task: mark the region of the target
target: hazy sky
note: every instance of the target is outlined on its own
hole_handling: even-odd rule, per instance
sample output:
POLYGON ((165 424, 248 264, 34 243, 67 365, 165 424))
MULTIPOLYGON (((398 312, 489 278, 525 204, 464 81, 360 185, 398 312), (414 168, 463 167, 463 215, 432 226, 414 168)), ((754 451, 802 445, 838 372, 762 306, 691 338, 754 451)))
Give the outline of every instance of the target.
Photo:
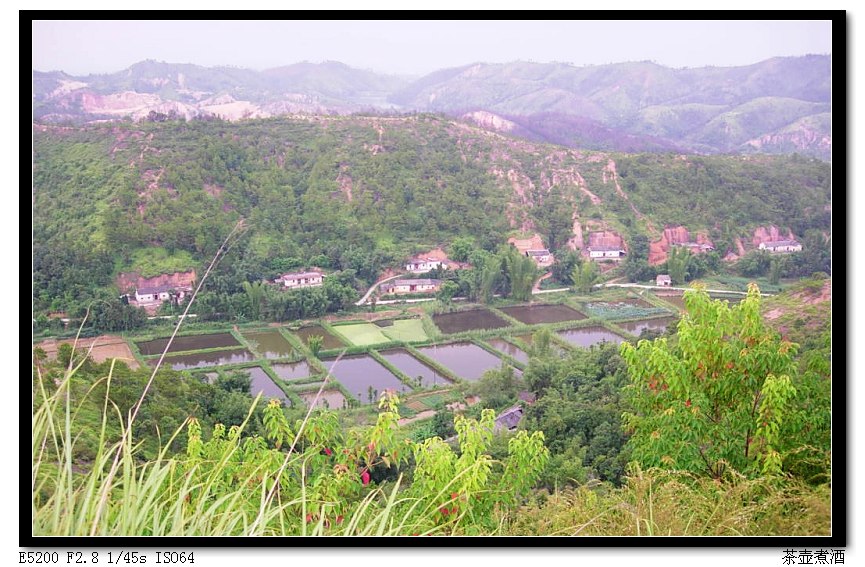
POLYGON ((499 63, 520 60, 569 62, 578 65, 649 60, 671 67, 730 66, 750 64, 773 56, 831 52, 831 23, 827 21, 510 21, 481 21, 83 21, 33 21, 33 68, 41 71, 62 70, 75 75, 116 72, 144 59, 209 66, 226 65, 262 69, 304 61, 336 60, 360 68, 388 73, 420 75, 439 69, 477 62, 499 63))

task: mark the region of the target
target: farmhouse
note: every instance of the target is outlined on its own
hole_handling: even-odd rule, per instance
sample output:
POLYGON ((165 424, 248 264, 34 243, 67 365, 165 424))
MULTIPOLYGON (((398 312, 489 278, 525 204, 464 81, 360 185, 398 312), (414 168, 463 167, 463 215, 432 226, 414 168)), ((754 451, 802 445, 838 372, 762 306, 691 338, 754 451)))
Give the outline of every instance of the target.
POLYGON ((663 274, 657 276, 656 281, 656 286, 664 286, 666 287, 671 286, 671 279, 670 275, 663 274))
POLYGON ((316 271, 307 271, 309 272, 288 273, 284 274, 275 280, 275 284, 281 284, 285 287, 290 289, 321 286, 323 283, 323 273, 316 271))
POLYGON ((797 240, 781 240, 777 241, 760 242, 759 250, 764 250, 775 253, 797 252, 802 250, 802 246, 797 240))
POLYGON ((693 253, 699 253, 706 252, 716 249, 711 244, 692 242, 685 242, 677 245, 689 249, 693 253))
POLYGON ((494 425, 494 431, 515 431, 522 418, 524 411, 523 406, 518 404, 502 411, 496 418, 494 425))
POLYGON ((414 273, 422 273, 430 271, 437 268, 447 269, 447 264, 442 260, 430 257, 414 257, 408 261, 405 267, 407 271, 414 273))
POLYGON ((546 249, 529 249, 524 252, 525 256, 532 258, 539 267, 545 267, 553 264, 554 258, 551 252, 546 249))
POLYGON ((139 304, 147 304, 160 303, 167 300, 182 300, 191 290, 191 286, 178 286, 167 284, 163 285, 140 287, 135 290, 135 301, 139 304))
POLYGON ((437 279, 396 279, 381 285, 382 294, 430 293, 435 293, 441 287, 441 280, 437 279))
POLYGON ((619 259, 626 253, 623 247, 621 246, 594 245, 588 247, 589 255, 591 259, 619 259))

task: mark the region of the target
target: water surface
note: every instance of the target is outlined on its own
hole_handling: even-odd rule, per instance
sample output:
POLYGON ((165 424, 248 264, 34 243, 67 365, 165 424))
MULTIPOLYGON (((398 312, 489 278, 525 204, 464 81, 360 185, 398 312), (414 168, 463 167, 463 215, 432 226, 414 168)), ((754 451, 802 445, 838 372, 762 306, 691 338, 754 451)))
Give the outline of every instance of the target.
POLYGON ((601 342, 613 342, 617 344, 624 342, 622 337, 602 327, 590 327, 586 328, 565 330, 556 333, 568 342, 576 346, 583 347, 588 347, 601 342))
POLYGON ((250 376, 250 394, 254 397, 261 393, 263 398, 277 398, 287 403, 291 403, 285 394, 273 381, 261 367, 256 366, 250 368, 242 369, 243 372, 248 372, 250 376))
MULTIPOLYGON (((175 337, 168 352, 176 352, 197 350, 235 346, 240 346, 240 344, 231 333, 219 333, 215 334, 211 334, 188 336, 181 336, 175 337)), ((168 342, 169 338, 161 338, 148 341, 139 342, 135 343, 144 356, 161 354, 168 342)))
POLYGON ((306 361, 298 361, 300 362, 288 363, 272 363, 271 367, 278 376, 284 380, 294 380, 308 377, 319 373, 312 369, 306 361))
POLYGON ((435 324, 443 333, 450 334, 471 330, 482 330, 508 327, 509 323, 487 309, 475 309, 475 310, 433 315, 432 317, 435 324))
POLYGON ((308 340, 309 336, 316 335, 322 336, 324 340, 323 339, 322 350, 341 348, 346 346, 341 340, 320 326, 312 326, 310 327, 305 327, 298 330, 292 331, 295 335, 299 336, 304 343, 308 345, 308 340))
POLYGON ((449 369, 456 375, 467 380, 476 381, 488 370, 495 369, 501 367, 502 361, 496 356, 472 343, 465 342, 418 348, 419 352, 449 369))
POLYGON ((523 323, 532 325, 536 324, 551 323, 586 319, 585 315, 565 305, 551 304, 544 304, 542 305, 526 305, 500 308, 501 311, 518 320, 523 323))
POLYGON ((417 359, 408 352, 401 349, 394 349, 380 352, 380 354, 391 364, 411 379, 415 379, 420 375, 422 387, 427 388, 437 385, 441 386, 453 383, 434 369, 417 359))
POLYGON ((262 354, 265 358, 270 359, 285 358, 293 355, 294 350, 285 338, 277 330, 268 330, 264 331, 248 332, 243 333, 244 337, 248 339, 256 351, 262 354))
POLYGON ((369 355, 343 356, 337 363, 335 359, 326 359, 322 361, 331 373, 332 377, 345 386, 355 399, 364 404, 377 402, 377 396, 387 389, 399 392, 411 391, 411 389, 380 363, 369 355), (370 401, 370 388, 374 398, 370 401))
POLYGON ((516 360, 523 363, 527 363, 529 358, 526 352, 509 342, 503 339, 490 339, 486 341, 496 349, 507 354, 516 360))
MULTIPOLYGON (((245 348, 234 349, 201 353, 195 353, 180 355, 166 356, 164 360, 163 364, 170 364, 173 370, 183 370, 211 366, 217 366, 249 362, 255 359, 254 355, 245 348)), ((158 358, 148 360, 149 366, 155 366, 158 361, 158 358)))
POLYGON ((666 317, 648 320, 628 322, 616 323, 621 327, 633 335, 638 336, 645 330, 659 330, 662 332, 666 331, 667 327, 678 320, 674 317, 666 317))

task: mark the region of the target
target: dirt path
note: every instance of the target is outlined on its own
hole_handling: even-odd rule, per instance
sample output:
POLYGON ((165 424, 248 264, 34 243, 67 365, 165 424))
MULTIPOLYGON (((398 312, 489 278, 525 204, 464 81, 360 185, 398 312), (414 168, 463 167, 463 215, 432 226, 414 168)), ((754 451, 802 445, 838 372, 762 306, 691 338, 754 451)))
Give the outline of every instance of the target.
POLYGON ((374 283, 367 291, 362 298, 355 303, 356 306, 361 306, 365 304, 370 296, 377 288, 381 284, 386 282, 400 277, 406 275, 399 272, 399 274, 384 278, 374 283))
POLYGON ((398 421, 398 425, 401 426, 407 425, 414 422, 433 417, 436 413, 435 410, 425 410, 418 413, 412 418, 403 418, 398 421))

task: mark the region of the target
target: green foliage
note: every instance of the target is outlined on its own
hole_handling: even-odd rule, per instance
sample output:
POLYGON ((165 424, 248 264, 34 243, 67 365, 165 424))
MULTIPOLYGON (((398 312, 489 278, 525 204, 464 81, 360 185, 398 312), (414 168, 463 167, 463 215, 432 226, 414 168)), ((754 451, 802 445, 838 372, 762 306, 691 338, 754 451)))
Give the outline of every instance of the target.
POLYGON ((793 360, 795 346, 783 340, 761 320, 759 290, 752 284, 747 298, 734 308, 710 299, 705 291, 698 288, 687 292, 685 298, 687 312, 679 326, 677 345, 673 346, 665 339, 639 342, 637 347, 625 342, 621 347, 622 355, 628 363, 632 383, 627 389, 632 411, 625 414, 626 427, 633 432, 630 442, 635 460, 646 466, 658 466, 701 473, 721 479, 728 468, 750 476, 781 472, 781 451, 792 449, 790 438, 779 444, 778 432, 791 408, 788 403, 796 393, 791 378, 797 372, 793 360))
POLYGON ((565 285, 572 285, 574 282, 573 277, 574 271, 582 262, 580 255, 576 252, 568 249, 559 251, 556 255, 552 268, 553 279, 565 285))
POLYGON ((450 258, 458 262, 467 262, 472 252, 475 248, 475 245, 472 239, 468 237, 459 237, 452 242, 449 249, 450 258))
POLYGON ((310 350, 314 356, 317 356, 321 349, 324 341, 324 337, 319 335, 310 335, 307 339, 307 345, 310 350))
POLYGON ((667 261, 667 270, 674 285, 684 285, 691 258, 691 254, 688 250, 681 246, 673 246, 669 253, 667 261))
POLYGON ((521 381, 517 379, 511 366, 505 365, 501 368, 487 371, 478 382, 472 385, 471 392, 480 397, 482 406, 488 408, 499 410, 513 404, 522 385, 521 381))
POLYGON ((175 250, 171 252, 162 247, 150 247, 134 250, 131 254, 129 264, 124 271, 136 271, 143 277, 148 278, 164 274, 188 271, 197 267, 196 262, 189 251, 183 250, 175 250))
POLYGON ((597 266, 594 262, 588 261, 579 266, 575 266, 572 272, 571 279, 574 283, 575 289, 581 293, 586 294, 591 293, 595 284, 600 280, 600 276, 598 272, 597 266))

